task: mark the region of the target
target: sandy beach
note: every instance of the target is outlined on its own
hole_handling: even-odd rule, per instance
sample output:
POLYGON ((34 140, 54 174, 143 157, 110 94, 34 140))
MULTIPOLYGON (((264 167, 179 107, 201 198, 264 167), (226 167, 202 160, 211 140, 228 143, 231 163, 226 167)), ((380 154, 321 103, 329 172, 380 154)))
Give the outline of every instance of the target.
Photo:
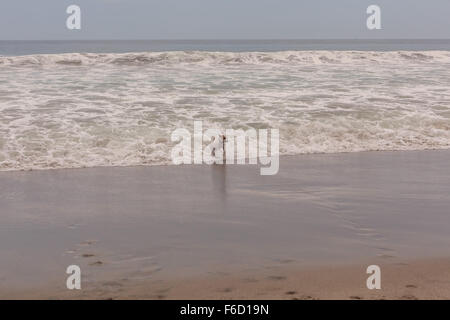
POLYGON ((272 177, 261 177, 257 166, 169 166, 97 168, 12 172, 0 172, 0 299, 30 298, 161 299, 439 299, 450 297, 450 176, 450 151, 373 152, 292 156, 282 157, 279 174, 272 177), (66 290, 66 267, 73 264, 80 265, 82 272, 82 291, 66 290), (382 269, 382 290, 369 291, 366 287, 366 267, 377 263, 382 269))
POLYGON ((368 264, 338 265, 328 265, 322 264, 315 267, 297 266, 288 260, 269 267, 242 270, 209 272, 202 276, 191 276, 175 275, 161 279, 150 277, 138 281, 125 278, 117 280, 110 275, 110 280, 96 281, 87 285, 80 291, 64 290, 56 283, 31 290, 12 290, 1 294, 0 299, 47 299, 56 300, 65 299, 128 300, 133 299, 158 300, 420 300, 448 300, 450 296, 450 258, 408 260, 400 262, 378 262, 382 272, 382 290, 368 290, 365 284, 367 279, 366 270, 368 264))

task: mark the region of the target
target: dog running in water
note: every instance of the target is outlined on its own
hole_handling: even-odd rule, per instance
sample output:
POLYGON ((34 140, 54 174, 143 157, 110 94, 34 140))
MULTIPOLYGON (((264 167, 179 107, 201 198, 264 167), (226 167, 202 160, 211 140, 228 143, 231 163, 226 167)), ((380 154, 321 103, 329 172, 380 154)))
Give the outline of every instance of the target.
MULTIPOLYGON (((223 160, 222 164, 226 163, 225 162, 226 156, 226 148, 225 150, 226 139, 227 139, 225 135, 220 135, 219 138, 219 144, 221 147, 223 151, 223 160)), ((216 155, 216 149, 218 148, 214 148, 212 151, 212 156, 215 157, 216 155)))

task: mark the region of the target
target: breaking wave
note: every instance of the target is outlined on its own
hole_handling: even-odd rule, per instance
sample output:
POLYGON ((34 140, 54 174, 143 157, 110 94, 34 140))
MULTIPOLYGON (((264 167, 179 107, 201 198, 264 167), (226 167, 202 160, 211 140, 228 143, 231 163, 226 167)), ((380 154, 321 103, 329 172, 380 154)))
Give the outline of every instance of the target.
POLYGON ((189 63, 204 64, 288 64, 294 63, 307 64, 329 64, 352 63, 386 63, 393 64, 401 62, 415 62, 419 63, 430 62, 443 62, 450 63, 450 51, 425 51, 421 52, 405 51, 388 52, 368 51, 293 51, 271 52, 216 52, 194 51, 174 51, 172 52, 153 52, 110 54, 76 53, 18 56, 12 57, 0 56, 0 65, 18 66, 35 65, 45 66, 50 65, 66 65, 70 66, 108 64, 119 65, 131 65, 160 64, 164 65, 189 63))

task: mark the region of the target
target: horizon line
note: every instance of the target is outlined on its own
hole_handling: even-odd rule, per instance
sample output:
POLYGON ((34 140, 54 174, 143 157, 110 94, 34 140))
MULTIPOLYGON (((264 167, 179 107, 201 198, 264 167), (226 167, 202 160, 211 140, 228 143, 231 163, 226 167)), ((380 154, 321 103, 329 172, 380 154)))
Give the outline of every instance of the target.
POLYGON ((428 41, 440 41, 445 40, 450 41, 450 38, 235 38, 211 39, 207 38, 177 39, 172 39, 0 39, 1 42, 7 42, 5 41, 14 42, 22 42, 26 41, 30 42, 35 41, 52 41, 56 42, 69 41, 409 41, 413 40, 428 41))

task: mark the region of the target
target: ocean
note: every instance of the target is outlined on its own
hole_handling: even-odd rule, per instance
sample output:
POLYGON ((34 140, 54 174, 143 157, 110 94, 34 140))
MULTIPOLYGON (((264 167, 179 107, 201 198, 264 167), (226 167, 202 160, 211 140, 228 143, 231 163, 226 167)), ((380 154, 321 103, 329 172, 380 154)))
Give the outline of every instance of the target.
POLYGON ((0 41, 0 171, 16 170, 171 164, 171 133, 178 128, 192 129, 194 120, 202 120, 205 127, 226 129, 275 128, 280 129, 280 153, 284 155, 392 150, 450 149, 450 40, 297 40, 205 41, 0 41))

